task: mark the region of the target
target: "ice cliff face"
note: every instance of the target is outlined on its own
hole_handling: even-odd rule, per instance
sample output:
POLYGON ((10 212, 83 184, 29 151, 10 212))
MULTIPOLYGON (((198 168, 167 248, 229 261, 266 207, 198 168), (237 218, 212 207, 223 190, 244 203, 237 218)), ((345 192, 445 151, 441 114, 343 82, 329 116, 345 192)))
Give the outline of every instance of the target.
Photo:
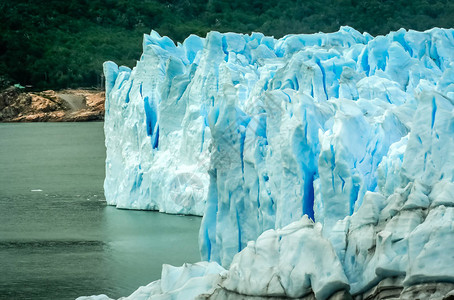
POLYGON ((209 33, 205 39, 193 36, 178 45, 154 32, 144 37, 144 54, 133 71, 110 62, 105 64, 107 98, 105 124, 107 155, 105 188, 107 202, 124 208, 155 209, 166 212, 204 215, 199 239, 203 259, 229 267, 211 287, 220 286, 211 297, 229 297, 226 293, 259 296, 303 297, 313 293, 317 299, 326 299, 340 290, 360 295, 390 278, 397 287, 405 287, 408 295, 408 288, 427 282, 454 282, 454 151, 454 36, 454 30, 434 29, 424 32, 402 30, 374 38, 343 26, 338 32, 329 34, 290 35, 278 40, 255 33, 251 35, 209 33))

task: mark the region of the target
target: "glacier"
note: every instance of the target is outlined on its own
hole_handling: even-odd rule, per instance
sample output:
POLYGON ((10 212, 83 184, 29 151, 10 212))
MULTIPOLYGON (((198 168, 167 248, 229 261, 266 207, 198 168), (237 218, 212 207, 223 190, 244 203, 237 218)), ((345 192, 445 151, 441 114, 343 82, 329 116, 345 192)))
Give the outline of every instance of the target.
POLYGON ((344 299, 346 293, 356 297, 394 291, 396 298, 413 299, 419 294, 422 298, 441 299, 454 289, 454 181, 454 47, 454 30, 436 28, 423 32, 401 30, 377 37, 342 26, 337 33, 291 34, 277 40, 259 33, 245 34, 211 32, 204 38, 193 35, 178 44, 154 31, 144 36, 142 56, 134 69, 119 67, 114 62, 105 62, 106 88, 105 132, 107 149, 105 191, 107 202, 120 208, 159 210, 166 213, 204 215, 198 239, 203 262, 178 268, 164 267, 162 279, 138 290, 127 299, 185 299, 190 291, 191 298, 234 299, 239 296, 321 299, 344 299))

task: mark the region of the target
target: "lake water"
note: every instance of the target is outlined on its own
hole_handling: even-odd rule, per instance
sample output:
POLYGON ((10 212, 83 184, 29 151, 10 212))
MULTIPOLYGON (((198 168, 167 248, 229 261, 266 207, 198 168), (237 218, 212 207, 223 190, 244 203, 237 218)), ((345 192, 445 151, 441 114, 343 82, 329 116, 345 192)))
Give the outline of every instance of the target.
POLYGON ((105 156, 103 123, 56 123, 0 124, 0 299, 74 299, 79 296, 103 293, 115 298, 128 295, 139 287, 159 278, 162 263, 179 265, 200 260, 197 242, 197 237, 201 219, 197 217, 167 215, 154 212, 120 210, 107 206, 103 194, 104 164, 105 156))

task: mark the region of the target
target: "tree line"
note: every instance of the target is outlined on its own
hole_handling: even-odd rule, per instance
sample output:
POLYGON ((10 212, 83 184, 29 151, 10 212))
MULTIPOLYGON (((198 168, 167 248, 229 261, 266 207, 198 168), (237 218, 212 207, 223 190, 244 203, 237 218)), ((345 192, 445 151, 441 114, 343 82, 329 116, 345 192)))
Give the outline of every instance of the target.
POLYGON ((342 25, 349 25, 362 32, 366 31, 373 35, 385 34, 400 28, 424 30, 434 27, 454 28, 454 0, 416 0, 412 1, 396 0, 252 0, 139 0, 16 0, 11 1, 0 1, 0 14, 2 18, 0 25, 0 85, 14 84, 29 85, 34 89, 55 89, 73 87, 99 87, 101 83, 102 63, 108 59, 133 68, 141 54, 142 37, 152 29, 181 42, 190 34, 205 36, 208 31, 215 30, 222 32, 232 31, 244 33, 259 32, 279 38, 290 33, 334 32, 342 25))

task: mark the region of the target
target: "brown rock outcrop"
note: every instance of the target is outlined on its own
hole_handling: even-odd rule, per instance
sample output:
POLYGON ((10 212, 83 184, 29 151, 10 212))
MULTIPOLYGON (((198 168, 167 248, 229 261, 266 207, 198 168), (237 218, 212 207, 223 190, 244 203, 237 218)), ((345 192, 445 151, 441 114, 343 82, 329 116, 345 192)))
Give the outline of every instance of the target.
POLYGON ((23 92, 19 88, 11 87, 0 92, 0 122, 69 122, 90 121, 103 120, 104 116, 104 105, 105 93, 102 91, 86 90, 81 89, 75 90, 54 91, 52 90, 34 93, 23 92))

